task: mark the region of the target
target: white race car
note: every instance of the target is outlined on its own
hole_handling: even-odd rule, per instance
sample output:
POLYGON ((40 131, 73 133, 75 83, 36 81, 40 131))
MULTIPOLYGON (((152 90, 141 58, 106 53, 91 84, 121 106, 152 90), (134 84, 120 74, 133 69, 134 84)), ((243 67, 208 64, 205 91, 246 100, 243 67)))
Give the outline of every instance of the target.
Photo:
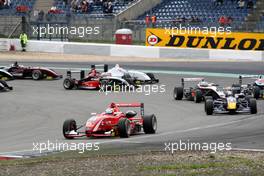
POLYGON ((133 80, 135 84, 154 84, 159 82, 159 79, 156 79, 153 73, 146 73, 134 70, 126 70, 122 68, 117 64, 112 68, 108 70, 105 74, 108 74, 109 76, 121 78, 127 80, 127 79, 131 80, 131 79, 133 80))

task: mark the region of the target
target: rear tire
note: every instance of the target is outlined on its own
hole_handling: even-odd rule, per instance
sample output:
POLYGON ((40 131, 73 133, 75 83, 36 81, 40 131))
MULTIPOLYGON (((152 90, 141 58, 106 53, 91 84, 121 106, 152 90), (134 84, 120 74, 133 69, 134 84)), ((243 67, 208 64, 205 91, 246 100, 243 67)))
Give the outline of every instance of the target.
POLYGON ((74 85, 74 81, 72 79, 68 78, 66 78, 63 83, 63 87, 67 90, 69 90, 73 89, 74 85))
POLYGON ((249 105, 251 114, 256 114, 257 112, 257 103, 256 99, 252 98, 249 100, 249 105))
POLYGON ((260 95, 260 88, 258 86, 254 86, 253 91, 253 97, 257 99, 259 99, 260 95))
POLYGON ((207 99, 205 102, 205 106, 206 114, 208 115, 212 115, 213 113, 213 100, 211 99, 207 99))
POLYGON ((199 90, 195 90, 194 102, 196 103, 200 103, 202 100, 202 92, 199 90))
POLYGON ((76 121, 73 119, 67 119, 69 120, 65 120, 63 126, 63 134, 66 139, 72 139, 75 137, 71 137, 67 136, 67 132, 68 133, 73 130, 76 131, 77 129, 76 121))
POLYGON ((175 100, 182 100, 183 96, 183 90, 184 92, 183 87, 175 87, 174 90, 173 95, 175 100))
POLYGON ((130 121, 126 118, 121 118, 118 123, 118 131, 121 138, 128 138, 130 135, 130 129, 131 131, 130 126, 130 121))
POLYGON ((143 129, 146 134, 152 134, 156 133, 157 127, 157 120, 155 115, 153 114, 151 115, 147 115, 143 117, 143 129))
POLYGON ((38 80, 42 79, 42 75, 43 76, 41 71, 39 70, 33 70, 32 75, 33 80, 38 80))

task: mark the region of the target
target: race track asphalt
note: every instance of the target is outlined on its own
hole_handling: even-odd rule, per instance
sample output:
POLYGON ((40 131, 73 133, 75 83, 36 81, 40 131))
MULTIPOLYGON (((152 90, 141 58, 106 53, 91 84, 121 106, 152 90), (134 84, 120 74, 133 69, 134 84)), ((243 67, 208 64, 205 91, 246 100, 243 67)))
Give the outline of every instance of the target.
MULTIPOLYGON (((177 142, 181 140, 197 142, 231 142, 233 148, 252 149, 264 149, 264 100, 258 100, 258 115, 252 115, 241 114, 237 115, 217 115, 209 116, 205 115, 203 103, 199 104, 187 101, 175 101, 172 97, 172 93, 174 86, 180 84, 180 79, 186 75, 156 73, 156 75, 160 80, 160 85, 164 84, 166 89, 165 93, 153 93, 149 96, 144 93, 111 93, 107 95, 104 93, 96 91, 75 90, 69 91, 65 90, 62 85, 63 80, 48 81, 18 80, 7 82, 15 88, 10 92, 0 93, 0 153, 25 150, 30 151, 33 147, 33 143, 50 141, 53 142, 71 142, 63 138, 62 131, 62 124, 65 119, 73 118, 80 123, 84 123, 90 117, 92 112, 100 112, 104 111, 107 105, 112 102, 144 102, 146 114, 155 114, 158 119, 158 129, 157 134, 151 135, 139 135, 126 139, 115 138, 89 139, 84 138, 75 140, 72 142, 98 142, 102 145, 122 147, 127 147, 135 145, 139 147, 163 149, 165 142, 177 142)), ((197 71, 227 73, 264 74, 264 66, 263 62, 258 63, 240 62, 242 63, 222 62, 176 62, 174 63, 119 63, 126 68, 153 70, 188 71, 199 72, 197 71)), ((83 68, 92 63, 73 63, 73 62, 61 63, 29 62, 22 65, 57 67, 57 72, 65 75, 66 70, 62 68, 83 68)), ((224 86, 229 86, 233 83, 238 82, 236 78, 213 77, 209 75, 205 75, 208 81, 217 83, 224 86)), ((0 61, 0 65, 10 65, 9 61, 0 61)))

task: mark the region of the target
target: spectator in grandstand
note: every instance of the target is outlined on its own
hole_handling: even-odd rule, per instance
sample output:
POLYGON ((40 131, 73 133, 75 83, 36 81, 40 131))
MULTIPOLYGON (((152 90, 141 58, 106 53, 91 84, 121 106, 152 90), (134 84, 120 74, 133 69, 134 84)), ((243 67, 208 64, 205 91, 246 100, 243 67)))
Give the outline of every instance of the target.
POLYGON ((11 4, 11 0, 3 0, 5 1, 4 6, 6 8, 10 8, 11 4))
POLYGON ((212 3, 214 7, 216 7, 222 5, 223 5, 223 0, 212 0, 212 3))
POLYGON ((82 0, 81 5, 80 3, 80 8, 82 13, 87 13, 88 11, 88 4, 86 0, 82 0))
POLYGON ((66 6, 68 5, 68 0, 63 0, 63 5, 66 6))
POLYGON ((238 3, 238 7, 236 8, 240 9, 243 9, 245 6, 245 1, 243 0, 239 0, 238 3))
POLYGON ((147 27, 149 27, 150 21, 150 17, 148 13, 145 18, 145 22, 147 27))
POLYGON ((152 26, 154 29, 156 26, 157 18, 154 14, 151 18, 152 26))
POLYGON ((38 14, 38 21, 43 21, 44 20, 44 16, 45 14, 43 10, 41 10, 38 14))
POLYGON ((71 3, 71 11, 73 12, 77 12, 78 8, 78 0, 72 0, 71 3))
POLYGON ((224 1, 223 3, 223 0, 217 0, 217 5, 223 5, 224 1))
POLYGON ((197 17, 192 16, 190 20, 190 22, 195 23, 200 23, 202 21, 197 17))
POLYGON ((217 0, 212 0, 212 4, 214 7, 217 6, 217 0))
POLYGON ((229 16, 230 17, 222 16, 221 16, 218 21, 221 27, 222 26, 230 26, 233 20, 233 18, 229 16))
POLYGON ((88 3, 92 5, 94 4, 94 0, 87 0, 88 3))
POLYGON ((0 10, 3 9, 4 5, 5 1, 4 3, 4 0, 0 0, 0 10))
POLYGON ((247 8, 249 9, 253 9, 254 5, 253 0, 249 0, 247 3, 247 8))
POLYGON ((104 13, 112 13, 113 11, 113 5, 111 1, 105 1, 103 4, 103 9, 104 13))
POLYGON ((94 1, 95 5, 99 5, 103 6, 103 0, 96 0, 94 1))

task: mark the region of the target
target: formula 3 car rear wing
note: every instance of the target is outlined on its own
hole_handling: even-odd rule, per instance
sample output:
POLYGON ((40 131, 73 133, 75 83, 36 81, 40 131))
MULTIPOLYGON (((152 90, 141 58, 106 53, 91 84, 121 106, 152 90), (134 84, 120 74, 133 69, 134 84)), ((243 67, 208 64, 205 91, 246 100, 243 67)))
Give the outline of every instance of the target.
POLYGON ((92 66, 91 64, 91 69, 92 69, 96 68, 95 69, 99 68, 103 68, 103 71, 106 72, 108 71, 108 65, 106 64, 96 64, 98 65, 93 64, 92 66))
POLYGON ((245 78, 257 79, 261 79, 262 77, 262 75, 239 75, 239 84, 242 85, 244 77, 245 78))
POLYGON ((142 117, 144 116, 144 103, 116 103, 116 106, 119 107, 139 107, 140 108, 140 112, 142 117))
POLYGON ((191 82, 204 81, 204 78, 200 77, 196 77, 198 78, 183 78, 181 79, 182 85, 182 87, 184 87, 184 83, 187 82, 191 82))
POLYGON ((85 71, 84 70, 80 70, 76 71, 68 70, 67 73, 67 77, 70 78, 72 77, 72 73, 80 73, 80 79, 84 79, 85 77, 85 71))

